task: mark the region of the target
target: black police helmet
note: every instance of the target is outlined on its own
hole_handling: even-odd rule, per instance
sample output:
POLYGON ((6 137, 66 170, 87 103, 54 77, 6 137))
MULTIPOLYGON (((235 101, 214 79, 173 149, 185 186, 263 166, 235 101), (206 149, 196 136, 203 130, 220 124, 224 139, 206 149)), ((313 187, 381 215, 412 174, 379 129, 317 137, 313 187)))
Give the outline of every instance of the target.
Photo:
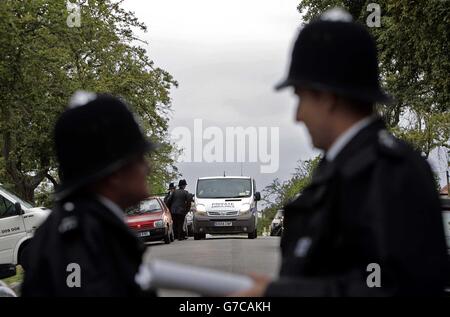
POLYGON ((56 122, 54 130, 54 143, 59 166, 59 171, 61 183, 55 192, 55 199, 61 200, 82 187, 111 173, 128 163, 132 158, 156 149, 156 145, 147 140, 131 112, 123 101, 110 95, 81 92, 77 92, 74 97, 82 100, 75 100, 61 115, 56 122))
POLYGON ((306 25, 300 32, 294 46, 289 72, 287 78, 276 86, 276 90, 289 86, 309 88, 321 91, 328 91, 354 99, 363 101, 388 103, 392 99, 381 90, 379 83, 379 73, 376 46, 374 40, 364 26, 352 21, 351 15, 342 9, 336 8, 326 12, 318 19, 306 25))

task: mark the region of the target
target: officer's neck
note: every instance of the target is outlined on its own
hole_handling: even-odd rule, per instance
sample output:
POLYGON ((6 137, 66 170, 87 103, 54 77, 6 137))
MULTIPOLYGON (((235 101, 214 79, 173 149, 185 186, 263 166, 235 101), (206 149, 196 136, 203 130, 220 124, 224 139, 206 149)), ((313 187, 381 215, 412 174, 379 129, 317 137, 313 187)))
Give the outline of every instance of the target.
POLYGON ((94 195, 103 197, 109 200, 124 210, 130 206, 129 202, 125 201, 123 198, 124 195, 121 195, 121 193, 114 189, 101 183, 99 183, 92 185, 89 189, 94 195))
POLYGON ((337 134, 336 132, 337 137, 329 148, 325 152, 325 159, 330 162, 335 160, 342 151, 361 130, 365 127, 370 124, 372 117, 370 116, 366 116, 361 118, 357 121, 348 122, 344 127, 343 125, 341 129, 337 134))
POLYGON ((371 116, 367 115, 359 115, 353 114, 355 115, 340 116, 336 116, 333 120, 329 126, 329 130, 330 132, 328 141, 323 149, 327 152, 341 137, 359 122, 364 119, 371 116))

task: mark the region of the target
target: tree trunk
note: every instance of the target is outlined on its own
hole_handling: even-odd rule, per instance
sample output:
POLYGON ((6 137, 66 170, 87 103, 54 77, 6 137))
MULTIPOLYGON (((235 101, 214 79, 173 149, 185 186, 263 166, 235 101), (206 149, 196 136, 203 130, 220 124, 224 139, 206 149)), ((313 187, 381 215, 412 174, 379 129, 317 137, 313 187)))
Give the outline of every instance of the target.
POLYGON ((36 189, 28 185, 24 183, 20 184, 14 184, 14 189, 18 196, 24 200, 30 202, 34 202, 34 189, 36 189))
POLYGON ((3 145, 2 152, 4 159, 6 171, 12 182, 14 186, 14 190, 19 197, 25 200, 30 202, 34 202, 34 191, 39 185, 47 174, 48 170, 42 170, 37 172, 35 176, 29 176, 21 172, 17 167, 17 165, 10 156, 11 146, 11 138, 9 132, 5 132, 3 135, 3 145))

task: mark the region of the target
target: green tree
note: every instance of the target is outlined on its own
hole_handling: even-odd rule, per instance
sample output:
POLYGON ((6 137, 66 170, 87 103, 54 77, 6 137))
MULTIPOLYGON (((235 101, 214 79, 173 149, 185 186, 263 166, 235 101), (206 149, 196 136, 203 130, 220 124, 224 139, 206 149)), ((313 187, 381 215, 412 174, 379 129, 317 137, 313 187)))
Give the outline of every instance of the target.
MULTIPOLYGON (((449 46, 450 38, 450 1, 435 1, 381 0, 376 2, 381 7, 381 26, 368 28, 374 37, 378 46, 380 71, 383 84, 386 88, 395 98, 394 104, 387 106, 380 105, 380 111, 388 125, 396 135, 408 141, 426 156, 436 147, 449 147, 450 131, 450 58, 450 51, 449 46)), ((330 8, 337 6, 346 8, 356 20, 366 25, 366 21, 372 11, 368 11, 368 4, 374 1, 348 0, 302 0, 297 9, 302 13, 304 21, 309 21, 330 8)))
POLYGON ((285 204, 292 200, 303 191, 304 188, 309 184, 314 170, 317 166, 321 157, 317 156, 316 158, 304 161, 298 161, 295 171, 290 179, 282 182, 277 178, 264 188, 262 192, 263 199, 267 206, 263 211, 263 217, 258 223, 258 230, 260 233, 269 226, 275 215, 278 209, 282 209, 285 204))
POLYGON ((163 146, 161 151, 151 157, 153 172, 148 181, 155 187, 160 187, 177 174, 173 166, 174 145, 170 144, 167 132, 171 101, 169 93, 170 87, 178 85, 170 74, 154 65, 134 34, 136 30, 146 31, 146 27, 131 13, 120 8, 121 1, 105 0, 78 1, 81 5, 81 27, 69 27, 67 20, 69 13, 65 1, 33 0, 2 0, 0 4, 0 142, 1 149, 0 172, 2 181, 26 199, 33 200, 36 187, 45 179, 54 184, 58 182, 56 175, 56 164, 52 146, 52 128, 57 117, 63 110, 71 94, 78 89, 109 93, 121 96, 130 104, 140 120, 147 135, 163 146))

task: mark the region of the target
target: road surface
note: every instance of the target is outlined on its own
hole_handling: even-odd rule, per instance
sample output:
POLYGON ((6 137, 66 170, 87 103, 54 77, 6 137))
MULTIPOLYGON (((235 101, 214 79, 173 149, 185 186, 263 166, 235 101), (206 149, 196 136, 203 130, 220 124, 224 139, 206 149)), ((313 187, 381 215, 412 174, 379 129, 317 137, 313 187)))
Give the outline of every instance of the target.
MULTIPOLYGON (((275 237, 259 237, 253 240, 247 238, 247 236, 213 236, 207 235, 207 240, 195 240, 191 237, 187 240, 174 242, 167 246, 162 242, 157 242, 149 243, 145 257, 145 261, 150 261, 152 259, 162 259, 179 263, 204 267, 236 273, 242 273, 253 272, 275 277, 277 274, 280 260, 279 251, 279 238, 275 237)), ((159 296, 196 296, 198 295, 182 291, 166 290, 158 290, 159 296)))

